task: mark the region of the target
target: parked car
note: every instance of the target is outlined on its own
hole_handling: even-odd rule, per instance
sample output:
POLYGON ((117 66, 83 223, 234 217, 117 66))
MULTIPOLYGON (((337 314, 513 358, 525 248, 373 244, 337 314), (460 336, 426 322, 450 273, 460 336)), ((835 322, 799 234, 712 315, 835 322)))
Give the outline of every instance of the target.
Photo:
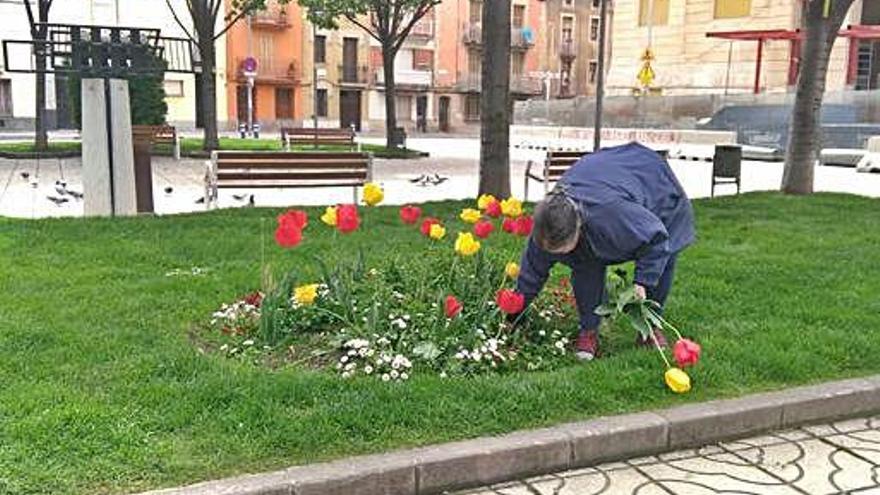
MULTIPOLYGON (((789 124, 792 113, 792 105, 730 105, 722 108, 710 118, 698 124, 698 129, 715 130, 728 130, 737 132, 737 139, 741 144, 771 148, 782 151, 787 147, 789 124)), ((880 123, 866 123, 860 121, 858 109, 851 105, 828 104, 823 106, 821 120, 823 148, 853 148, 864 149, 867 139, 872 136, 880 135, 880 123)))

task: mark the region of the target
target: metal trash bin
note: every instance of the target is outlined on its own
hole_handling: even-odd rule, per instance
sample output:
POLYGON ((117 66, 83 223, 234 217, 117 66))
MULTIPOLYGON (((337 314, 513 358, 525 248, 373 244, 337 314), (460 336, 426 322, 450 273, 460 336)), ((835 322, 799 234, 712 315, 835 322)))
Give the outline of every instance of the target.
POLYGON ((407 134, 405 128, 401 127, 397 127, 392 131, 391 138, 391 142, 393 147, 398 148, 406 148, 407 134))
POLYGON ((720 144, 715 147, 713 163, 712 185, 711 190, 711 196, 714 197, 714 192, 716 185, 723 184, 735 184, 737 189, 737 194, 740 193, 741 178, 742 148, 740 145, 728 144, 720 144))
POLYGON ((136 201, 137 208, 137 213, 154 213, 151 157, 155 130, 154 126, 132 126, 132 137, 134 157, 136 201))

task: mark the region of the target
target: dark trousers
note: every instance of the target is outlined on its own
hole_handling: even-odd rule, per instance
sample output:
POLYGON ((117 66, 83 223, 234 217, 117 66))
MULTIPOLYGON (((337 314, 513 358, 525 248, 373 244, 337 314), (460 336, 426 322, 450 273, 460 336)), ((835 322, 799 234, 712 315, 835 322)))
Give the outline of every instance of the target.
MULTIPOLYGON (((596 262, 588 262, 572 266, 572 283, 581 319, 581 330, 598 330, 601 318, 593 312, 605 299, 606 266, 596 262)), ((646 287, 647 297, 657 302, 663 307, 672 288, 677 260, 677 253, 670 257, 658 283, 655 287, 646 287)))

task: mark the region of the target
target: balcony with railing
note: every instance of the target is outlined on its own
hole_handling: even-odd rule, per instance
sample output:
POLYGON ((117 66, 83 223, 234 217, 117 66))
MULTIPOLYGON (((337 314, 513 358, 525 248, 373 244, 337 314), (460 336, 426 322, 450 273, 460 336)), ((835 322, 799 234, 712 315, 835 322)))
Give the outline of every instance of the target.
MULTIPOLYGON (((289 59, 256 57, 257 61, 257 68, 255 81, 264 83, 291 84, 299 82, 300 78, 300 71, 296 61, 289 59)), ((245 81, 247 77, 244 70, 244 65, 245 59, 241 58, 236 61, 237 70, 236 74, 239 81, 245 81)))
POLYGON ((416 22, 409 34, 409 38, 422 39, 424 40, 433 38, 435 32, 433 19, 429 19, 423 18, 416 22))
POLYGON ((287 29, 291 26, 286 9, 279 6, 273 6, 260 11, 256 12, 250 16, 250 20, 252 27, 257 28, 279 30, 287 29))
POLYGON ((355 65, 341 64, 338 67, 338 80, 340 85, 365 87, 368 83, 369 75, 369 67, 365 65, 359 66, 355 65))
POLYGON ((577 56, 577 49, 575 44, 573 40, 568 39, 566 40, 562 40, 559 47, 559 55, 561 60, 566 63, 571 63, 577 56))
POLYGON ((526 50, 535 45, 535 34, 531 27, 520 27, 511 29, 511 47, 515 49, 526 50))
MULTIPOLYGON (((406 86, 422 88, 427 88, 433 85, 433 72, 429 70, 425 70, 409 69, 411 70, 396 69, 394 74, 395 86, 406 86)), ((380 67, 375 70, 375 81, 378 86, 384 86, 385 82, 384 70, 380 67)))
POLYGON ((481 23, 474 22, 464 23, 463 30, 463 42, 468 45, 480 45, 482 42, 482 28, 481 23))

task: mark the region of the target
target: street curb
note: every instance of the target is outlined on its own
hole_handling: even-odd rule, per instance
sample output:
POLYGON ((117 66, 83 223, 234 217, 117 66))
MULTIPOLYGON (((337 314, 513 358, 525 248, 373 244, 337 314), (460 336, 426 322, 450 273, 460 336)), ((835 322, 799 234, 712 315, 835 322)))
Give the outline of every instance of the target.
POLYGON ((429 495, 572 469, 585 468, 601 463, 648 455, 764 433, 769 431, 872 414, 880 412, 880 375, 728 399, 690 404, 662 410, 608 417, 535 430, 516 432, 502 436, 481 438, 383 454, 356 457, 320 464, 301 466, 273 472, 206 482, 184 487, 147 492, 143 495, 429 495))

